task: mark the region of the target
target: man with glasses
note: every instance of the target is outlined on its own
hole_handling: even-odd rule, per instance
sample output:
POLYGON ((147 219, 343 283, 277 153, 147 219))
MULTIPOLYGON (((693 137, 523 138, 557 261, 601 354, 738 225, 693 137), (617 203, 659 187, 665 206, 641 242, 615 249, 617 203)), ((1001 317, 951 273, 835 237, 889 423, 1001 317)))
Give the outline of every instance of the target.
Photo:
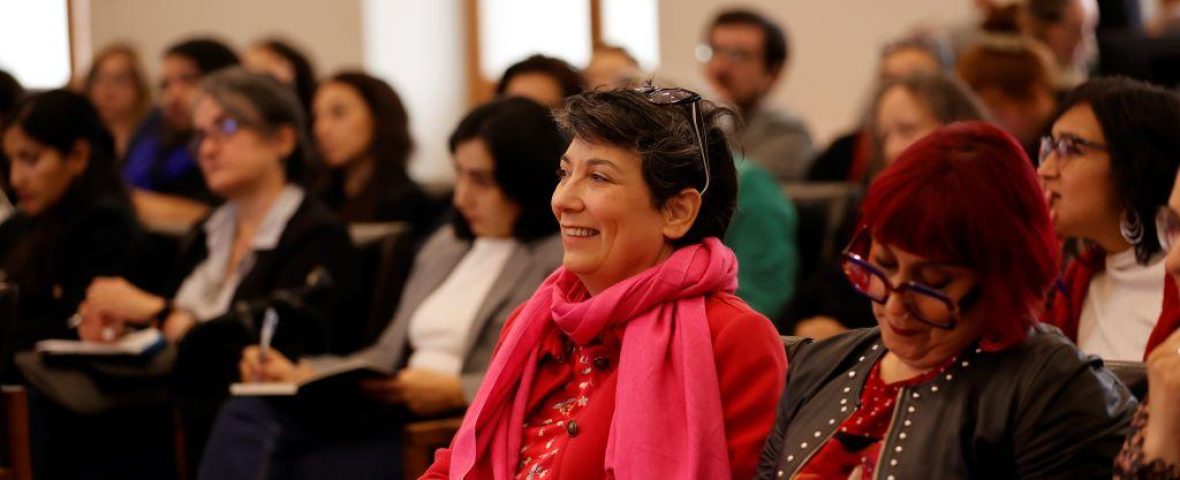
POLYGON ((746 157, 765 168, 780 181, 795 181, 804 179, 813 155, 812 140, 805 124, 800 118, 786 111, 770 108, 765 99, 783 76, 789 52, 786 36, 780 27, 761 14, 745 10, 729 10, 718 15, 710 25, 703 43, 697 50, 697 58, 703 63, 705 76, 720 99, 739 108, 745 124, 738 138, 746 157))

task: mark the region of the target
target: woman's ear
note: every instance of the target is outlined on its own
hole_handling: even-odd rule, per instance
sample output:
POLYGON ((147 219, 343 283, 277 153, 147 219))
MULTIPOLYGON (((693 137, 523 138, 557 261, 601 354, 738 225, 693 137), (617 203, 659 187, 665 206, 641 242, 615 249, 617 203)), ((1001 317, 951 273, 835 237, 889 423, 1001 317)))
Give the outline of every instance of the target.
POLYGON ((65 165, 66 171, 73 179, 82 176, 87 169, 90 160, 91 146, 88 140, 82 139, 76 140, 72 149, 66 159, 65 165))
POLYGON ((662 229, 663 235, 670 240, 677 240, 685 236, 694 224, 700 210, 702 199, 699 191, 691 188, 685 188, 675 195, 666 200, 662 209, 664 220, 664 225, 662 229))
POLYGON ((298 143, 298 136, 294 128, 290 126, 284 126, 277 129, 271 139, 274 144, 279 151, 282 158, 285 158, 292 154, 298 143))

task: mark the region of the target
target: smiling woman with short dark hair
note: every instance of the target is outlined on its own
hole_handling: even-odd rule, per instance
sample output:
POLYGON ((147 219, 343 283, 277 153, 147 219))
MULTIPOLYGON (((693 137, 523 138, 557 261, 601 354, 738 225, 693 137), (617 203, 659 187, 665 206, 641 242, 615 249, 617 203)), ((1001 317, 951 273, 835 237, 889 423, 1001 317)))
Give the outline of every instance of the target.
POLYGON ((440 451, 426 478, 673 478, 682 479, 749 478, 754 472, 758 447, 766 436, 786 366, 781 343, 771 323, 732 294, 737 286, 737 258, 721 241, 733 213, 737 187, 728 141, 716 122, 726 114, 687 90, 649 88, 592 92, 570 98, 555 116, 572 140, 562 159, 550 205, 562 232, 563 264, 507 322, 486 376, 450 449, 440 451))

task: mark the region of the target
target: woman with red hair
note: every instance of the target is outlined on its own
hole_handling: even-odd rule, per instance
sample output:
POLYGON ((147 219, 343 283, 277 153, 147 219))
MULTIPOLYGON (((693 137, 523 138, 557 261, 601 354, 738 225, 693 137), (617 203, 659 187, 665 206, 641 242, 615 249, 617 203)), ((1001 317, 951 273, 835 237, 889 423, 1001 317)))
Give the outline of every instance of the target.
POLYGON ((943 127, 911 146, 873 182, 863 203, 861 228, 843 255, 843 271, 856 289, 871 300, 878 327, 847 332, 827 340, 793 347, 789 353, 791 367, 775 424, 764 450, 758 478, 1095 478, 1108 477, 1136 401, 1096 357, 1086 357, 1055 329, 1035 324, 1042 298, 1056 275, 1057 243, 1032 165, 1014 138, 988 123, 970 122, 943 127))

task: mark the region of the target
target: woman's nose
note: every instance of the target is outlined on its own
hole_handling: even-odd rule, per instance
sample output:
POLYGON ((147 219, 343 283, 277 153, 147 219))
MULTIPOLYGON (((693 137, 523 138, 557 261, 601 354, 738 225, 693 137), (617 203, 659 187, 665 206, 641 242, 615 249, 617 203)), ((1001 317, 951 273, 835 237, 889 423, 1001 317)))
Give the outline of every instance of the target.
POLYGON ((465 181, 458 179, 455 184, 455 187, 453 195, 452 204, 457 207, 461 207, 467 203, 470 197, 468 188, 465 181))
POLYGON ((551 206, 555 213, 563 211, 575 211, 580 210, 582 204, 577 186, 572 182, 567 179, 567 181, 560 182, 555 188, 554 192, 551 199, 551 206))
POLYGON ((1056 177, 1059 172, 1057 165, 1057 155, 1051 152, 1050 153, 1041 157, 1036 172, 1040 178, 1044 179, 1056 177))

